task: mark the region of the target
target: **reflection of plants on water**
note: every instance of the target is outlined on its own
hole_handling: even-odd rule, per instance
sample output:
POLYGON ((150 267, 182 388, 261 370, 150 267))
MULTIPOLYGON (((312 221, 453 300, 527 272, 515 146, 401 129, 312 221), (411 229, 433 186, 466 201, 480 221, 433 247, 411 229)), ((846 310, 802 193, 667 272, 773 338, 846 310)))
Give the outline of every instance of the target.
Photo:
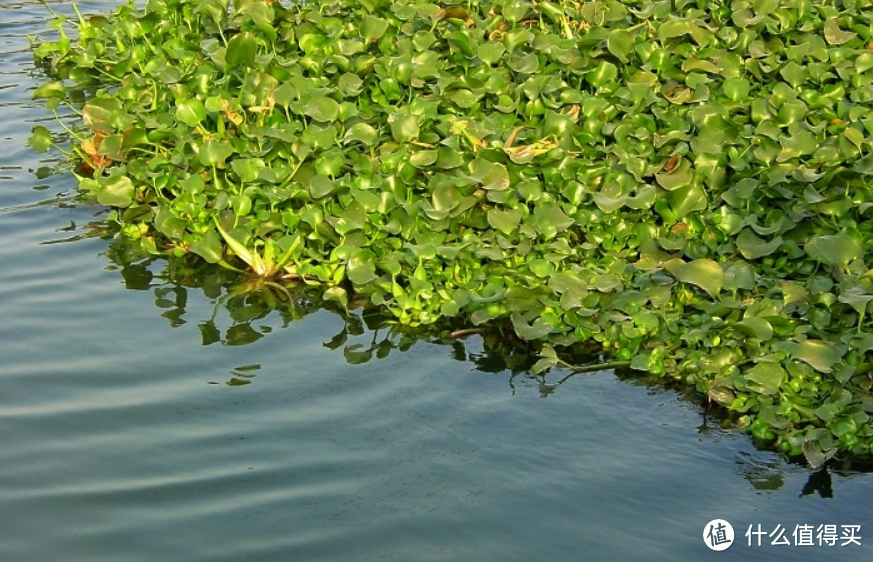
POLYGON ((528 372, 538 358, 529 347, 511 336, 511 330, 463 330, 454 332, 449 324, 412 328, 398 323, 366 302, 350 302, 347 311, 325 296, 324 288, 310 286, 303 283, 265 283, 263 279, 239 274, 198 261, 171 257, 155 257, 135 248, 123 238, 112 238, 113 234, 105 224, 91 223, 86 228, 88 232, 64 239, 70 241, 88 237, 101 237, 112 240, 104 254, 119 272, 127 288, 134 290, 153 290, 157 307, 164 310, 162 314, 174 328, 185 324, 190 290, 201 292, 215 304, 211 316, 197 321, 203 344, 245 345, 257 341, 273 329, 256 324, 273 313, 281 319, 283 328, 315 312, 327 310, 343 319, 343 328, 323 345, 331 350, 341 350, 348 364, 359 364, 387 357, 393 350, 406 351, 416 342, 426 341, 451 345, 453 359, 471 362, 484 372, 500 372, 508 369, 515 375, 528 372), (484 351, 480 353, 468 351, 461 338, 470 334, 481 335, 484 351), (221 330, 218 320, 223 311, 229 316, 230 326, 221 330), (362 343, 362 337, 369 335, 369 342, 362 343))
POLYGON ((754 489, 764 494, 784 488, 787 475, 806 475, 807 479, 798 492, 800 497, 815 495, 823 499, 830 499, 835 496, 833 485, 833 474, 842 479, 851 478, 859 474, 873 472, 873 464, 858 457, 847 457, 841 460, 833 459, 826 465, 817 470, 810 470, 804 459, 790 459, 787 464, 784 457, 769 451, 762 450, 753 455, 746 452, 737 453, 734 472, 746 479, 754 489))
MULTIPOLYGON (((453 360, 470 364, 476 371, 493 374, 508 373, 508 385, 513 395, 519 386, 536 389, 542 398, 550 397, 564 384, 581 375, 611 369, 597 353, 580 353, 570 358, 574 364, 558 361, 541 370, 535 367, 545 359, 512 335, 512 330, 457 329, 449 324, 412 328, 398 324, 375 308, 351 302, 348 312, 324 296, 324 289, 299 283, 283 285, 278 289, 255 278, 184 258, 156 257, 135 248, 125 239, 116 237, 112 227, 104 221, 96 220, 80 226, 72 225, 57 230, 77 234, 47 243, 58 243, 100 237, 109 243, 104 255, 118 271, 127 289, 153 292, 155 305, 173 329, 186 325, 191 292, 200 293, 214 303, 210 317, 197 319, 202 345, 242 346, 256 342, 274 331, 273 327, 258 322, 277 316, 283 329, 315 312, 328 311, 343 320, 341 330, 322 344, 326 349, 341 351, 347 363, 354 365, 387 358, 392 352, 407 352, 419 341, 446 346, 453 360), (221 314, 226 314, 229 324, 220 322, 221 314)), ((806 459, 773 452, 766 441, 752 439, 760 454, 737 453, 736 470, 758 491, 773 491, 784 487, 786 473, 810 474, 800 495, 816 494, 825 499, 833 496, 829 468, 842 476, 873 471, 873 466, 856 457, 834 458, 816 472, 810 471, 806 459)), ((616 368, 613 373, 622 383, 645 386, 652 392, 669 394, 698 407, 702 420, 698 430, 702 436, 734 428, 736 417, 693 388, 627 368, 616 368)), ((251 384, 261 366, 252 364, 234 367, 227 381, 210 383, 237 387, 251 384)))

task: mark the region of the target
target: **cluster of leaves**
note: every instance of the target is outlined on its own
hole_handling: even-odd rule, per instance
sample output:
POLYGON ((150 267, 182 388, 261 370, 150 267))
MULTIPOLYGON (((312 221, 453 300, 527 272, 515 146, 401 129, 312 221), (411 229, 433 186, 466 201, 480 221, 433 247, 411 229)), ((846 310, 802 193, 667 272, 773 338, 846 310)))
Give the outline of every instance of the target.
MULTIPOLYGON (((873 149, 873 0, 644 0, 607 1, 470 0, 464 3, 376 0, 328 0, 285 5, 255 0, 149 0, 143 9, 122 5, 110 16, 78 17, 76 41, 69 39, 58 16, 59 39, 34 44, 35 57, 54 77, 35 92, 53 108, 64 102, 83 114, 71 155, 80 165, 80 188, 111 207, 123 233, 153 255, 195 256, 230 268, 245 262, 259 278, 322 285, 325 298, 347 306, 350 297, 383 309, 404 325, 430 325, 442 319, 512 330, 520 339, 545 344, 539 371, 561 362, 554 351, 593 341, 610 357, 640 370, 686 382, 736 413, 739 426, 818 466, 840 449, 862 455, 873 451, 873 327, 867 312, 873 299, 873 272, 870 268, 873 149), (83 106, 69 101, 72 86, 94 92, 83 106)), ((56 142, 46 128, 36 127, 30 144, 46 150, 56 142)))

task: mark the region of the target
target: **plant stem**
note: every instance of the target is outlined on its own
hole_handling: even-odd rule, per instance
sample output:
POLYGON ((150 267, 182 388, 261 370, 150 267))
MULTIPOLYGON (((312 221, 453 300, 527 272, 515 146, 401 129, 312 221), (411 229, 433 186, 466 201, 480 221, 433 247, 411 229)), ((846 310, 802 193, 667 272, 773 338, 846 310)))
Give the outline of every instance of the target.
POLYGON ((613 361, 598 364, 582 366, 577 366, 567 365, 572 369, 574 373, 591 372, 609 369, 628 367, 631 365, 631 361, 613 361))

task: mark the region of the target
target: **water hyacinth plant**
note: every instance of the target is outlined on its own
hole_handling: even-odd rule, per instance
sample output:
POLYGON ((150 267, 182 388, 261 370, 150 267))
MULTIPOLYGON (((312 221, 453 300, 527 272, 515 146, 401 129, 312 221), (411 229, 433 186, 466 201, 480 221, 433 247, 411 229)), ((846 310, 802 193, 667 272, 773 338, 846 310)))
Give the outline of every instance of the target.
MULTIPOLYGON (((51 78, 34 93, 53 109, 65 103, 83 116, 72 131, 70 156, 82 191, 110 208, 121 233, 152 255, 190 256, 274 281, 323 285, 325 298, 347 306, 350 298, 380 308, 403 325, 444 323, 506 330, 544 350, 536 371, 560 365, 560 351, 595 342, 614 363, 685 382, 734 413, 737 426, 819 466, 839 450, 861 455, 873 452, 873 351, 871 243, 873 198, 873 1, 749 0, 576 1, 472 0, 465 2, 336 0, 290 3, 236 0, 148 0, 141 9, 131 2, 106 15, 54 20, 58 39, 33 42, 34 56, 51 78), (75 41, 63 29, 68 23, 76 28, 75 41)), ((57 142, 48 129, 36 126, 30 145, 46 151, 57 142)))

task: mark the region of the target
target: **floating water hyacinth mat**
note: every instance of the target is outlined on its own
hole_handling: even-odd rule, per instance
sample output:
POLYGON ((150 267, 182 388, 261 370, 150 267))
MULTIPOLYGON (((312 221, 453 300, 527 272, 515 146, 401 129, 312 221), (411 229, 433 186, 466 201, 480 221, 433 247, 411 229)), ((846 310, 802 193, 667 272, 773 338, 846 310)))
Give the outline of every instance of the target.
POLYGON ((35 58, 51 77, 34 92, 54 111, 63 106, 81 114, 69 143, 38 125, 29 143, 38 150, 66 150, 83 192, 110 208, 122 234, 151 254, 182 256, 240 269, 273 283, 320 283, 326 298, 343 305, 364 300, 412 327, 449 319, 459 326, 506 329, 543 350, 535 372, 560 364, 560 351, 595 341, 613 363, 684 381, 735 413, 738 427, 818 466, 840 450, 861 455, 873 452, 873 341, 871 233, 873 229, 873 2, 800 0, 541 2, 472 0, 463 4, 336 0, 286 5, 255 0, 155 0, 68 22, 56 16, 57 40, 33 40, 35 58), (76 27, 74 40, 64 32, 67 22, 76 27))

